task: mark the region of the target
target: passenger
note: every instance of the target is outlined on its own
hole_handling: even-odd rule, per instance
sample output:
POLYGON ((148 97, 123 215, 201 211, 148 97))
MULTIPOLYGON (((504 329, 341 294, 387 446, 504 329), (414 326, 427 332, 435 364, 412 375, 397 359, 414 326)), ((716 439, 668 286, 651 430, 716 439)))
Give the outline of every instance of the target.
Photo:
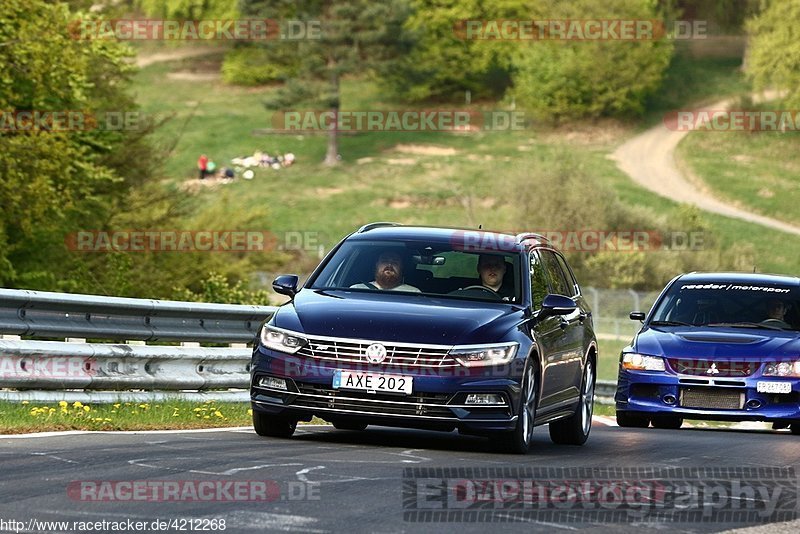
POLYGON ((507 265, 503 257, 498 255, 483 254, 480 255, 477 268, 482 286, 492 290, 505 300, 513 300, 514 294, 514 289, 508 284, 504 285, 504 278, 507 271, 507 265))
POLYGON ((375 278, 372 282, 355 284, 351 288, 369 289, 390 290, 416 292, 421 292, 418 288, 404 283, 403 274, 403 260, 401 255, 395 251, 385 251, 379 256, 375 266, 375 278))

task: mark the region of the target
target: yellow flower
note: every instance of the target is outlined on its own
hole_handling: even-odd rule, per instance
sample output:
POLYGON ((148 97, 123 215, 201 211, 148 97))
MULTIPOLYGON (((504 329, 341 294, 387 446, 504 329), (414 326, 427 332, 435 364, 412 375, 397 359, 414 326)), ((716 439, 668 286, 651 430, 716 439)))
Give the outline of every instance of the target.
POLYGON ((84 405, 79 401, 75 401, 73 404, 73 407, 76 408, 80 408, 84 405))
POLYGON ((214 413, 215 416, 219 418, 223 418, 224 417, 222 413, 218 410, 217 409, 214 413))
POLYGON ((83 409, 85 412, 89 412, 90 411, 90 407, 85 405, 84 404, 83 409))
POLYGON ((211 417, 207 415, 206 415, 202 417, 205 419, 209 419, 211 417))
POLYGON ((253 411, 252 409, 248 409, 247 412, 247 414, 251 416, 253 415, 253 411))
POLYGON ((56 411, 55 408, 49 408, 49 413, 51 413, 51 414, 56 411))
POLYGON ((67 407, 68 405, 68 403, 67 402, 62 400, 62 401, 59 402, 59 406, 63 408, 67 407))
POLYGON ((29 401, 25 400, 20 403, 23 405, 28 405, 29 403, 29 401))
POLYGON ((121 404, 120 403, 116 403, 112 405, 116 409, 120 408, 121 404))

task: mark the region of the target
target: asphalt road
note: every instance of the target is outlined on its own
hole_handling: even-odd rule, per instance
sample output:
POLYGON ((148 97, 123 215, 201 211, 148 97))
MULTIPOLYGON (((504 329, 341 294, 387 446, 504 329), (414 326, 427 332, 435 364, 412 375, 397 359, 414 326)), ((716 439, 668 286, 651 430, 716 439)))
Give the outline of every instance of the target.
MULTIPOLYGON (((292 440, 258 438, 250 429, 154 433, 85 433, 31 437, 0 437, 0 531, 45 532, 112 531, 113 526, 130 529, 134 521, 147 523, 140 531, 155 532, 153 520, 193 519, 163 527, 160 532, 221 531, 219 520, 225 520, 225 532, 293 531, 306 532, 485 532, 491 530, 537 532, 571 531, 624 533, 645 531, 716 532, 749 525, 711 520, 688 523, 610 523, 605 520, 548 520, 546 516, 525 517, 526 522, 414 522, 403 514, 413 508, 431 509, 430 485, 409 477, 416 468, 464 468, 456 473, 432 472, 427 477, 476 477, 475 471, 487 468, 523 469, 545 467, 593 468, 581 474, 584 479, 604 468, 737 467, 741 466, 785 468, 800 465, 800 437, 786 433, 708 429, 657 430, 623 429, 596 422, 586 446, 578 447, 552 445, 544 427, 536 428, 534 451, 525 457, 495 453, 485 439, 442 433, 373 427, 363 432, 339 431, 329 427, 300 427, 292 440), (69 521, 70 525, 43 525, 32 521, 69 521)), ((798 523, 769 525, 764 532, 797 532, 798 523)), ((497 472, 480 475, 487 479, 508 478, 508 473, 497 472)), ((495 520, 512 516, 493 510, 495 520)), ((796 477, 792 509, 796 513, 796 477)))

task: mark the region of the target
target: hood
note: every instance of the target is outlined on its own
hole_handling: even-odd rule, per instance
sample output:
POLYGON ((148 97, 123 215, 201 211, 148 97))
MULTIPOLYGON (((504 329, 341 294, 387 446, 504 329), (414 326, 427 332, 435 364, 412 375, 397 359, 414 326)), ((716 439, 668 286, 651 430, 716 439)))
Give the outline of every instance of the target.
POLYGON ((292 301, 280 307, 271 322, 275 326, 314 335, 401 342, 453 345, 501 341, 506 333, 520 324, 525 318, 523 309, 517 306, 501 303, 436 298, 427 296, 346 291, 324 291, 304 289, 299 292, 292 301))
POLYGON ((800 335, 795 331, 747 330, 738 328, 662 327, 648 327, 637 334, 632 349, 643 354, 672 357, 709 358, 724 358, 754 360, 793 358, 800 359, 800 335))

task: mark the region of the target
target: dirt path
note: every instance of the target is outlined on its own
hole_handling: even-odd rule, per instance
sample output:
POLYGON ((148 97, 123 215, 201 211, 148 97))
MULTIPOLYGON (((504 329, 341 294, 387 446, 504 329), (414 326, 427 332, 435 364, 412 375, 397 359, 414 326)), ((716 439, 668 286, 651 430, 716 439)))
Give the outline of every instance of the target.
MULTIPOLYGON (((662 123, 632 138, 618 148, 610 157, 616 161, 619 168, 638 184, 653 192, 678 202, 693 204, 706 211, 762 225, 796 235, 800 235, 800 227, 769 217, 753 213, 725 202, 712 196, 708 191, 689 180, 676 165, 675 150, 678 144, 690 132, 669 130, 662 123)), ((768 92, 763 95, 753 95, 753 102, 771 100, 778 96, 776 92, 768 92)), ((726 109, 732 100, 725 100, 703 107, 703 109, 726 109)))
POLYGON ((142 54, 138 55, 136 59, 136 65, 141 68, 157 63, 207 55, 215 53, 217 50, 210 47, 203 47, 201 48, 183 48, 162 52, 142 54))

